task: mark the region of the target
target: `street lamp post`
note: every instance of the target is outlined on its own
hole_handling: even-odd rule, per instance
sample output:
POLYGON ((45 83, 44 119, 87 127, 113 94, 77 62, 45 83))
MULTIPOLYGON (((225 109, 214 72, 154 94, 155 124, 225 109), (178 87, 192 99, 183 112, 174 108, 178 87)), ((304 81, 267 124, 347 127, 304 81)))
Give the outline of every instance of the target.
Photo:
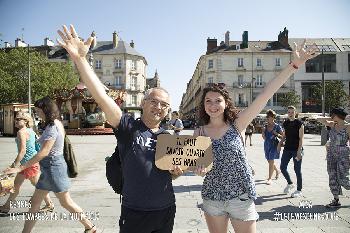
POLYGON ((253 91, 255 78, 253 77, 252 76, 251 87, 251 104, 253 101, 253 91))
POLYGON ((322 77, 322 95, 321 99, 322 101, 322 114, 324 118, 325 115, 325 85, 324 68, 324 55, 323 50, 322 48, 321 57, 321 61, 322 77))
MULTIPOLYGON (((321 60, 322 78, 322 93, 321 97, 322 105, 322 112, 323 118, 325 115, 325 85, 324 68, 324 55, 323 50, 322 48, 321 55, 321 60)), ((321 145, 325 145, 328 139, 328 132, 325 126, 322 126, 321 131, 321 145)))
POLYGON ((30 45, 28 44, 28 71, 28 111, 31 116, 31 79, 30 74, 31 76, 30 65, 30 45))

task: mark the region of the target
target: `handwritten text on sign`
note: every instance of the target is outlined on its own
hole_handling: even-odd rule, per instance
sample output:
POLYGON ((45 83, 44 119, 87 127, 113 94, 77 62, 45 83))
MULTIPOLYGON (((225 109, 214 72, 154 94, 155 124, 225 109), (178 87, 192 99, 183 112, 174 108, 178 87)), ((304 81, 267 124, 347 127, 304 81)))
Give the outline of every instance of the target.
POLYGON ((172 135, 163 134, 158 136, 157 140, 156 155, 156 166, 160 169, 164 170, 168 170, 174 165, 178 165, 184 170, 195 170, 197 166, 201 166, 206 167, 208 171, 212 165, 212 152, 211 141, 209 137, 197 136, 199 137, 180 135, 182 136, 172 135))

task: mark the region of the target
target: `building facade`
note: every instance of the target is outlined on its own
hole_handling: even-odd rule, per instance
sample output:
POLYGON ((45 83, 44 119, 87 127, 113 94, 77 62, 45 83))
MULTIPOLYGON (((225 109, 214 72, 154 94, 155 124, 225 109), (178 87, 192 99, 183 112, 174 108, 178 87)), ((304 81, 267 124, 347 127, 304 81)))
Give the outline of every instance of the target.
MULTIPOLYGON (((308 44, 316 44, 320 51, 324 53, 315 58, 307 61, 305 65, 299 68, 297 72, 294 74, 295 86, 295 90, 302 100, 301 105, 303 112, 322 112, 322 106, 316 102, 312 95, 312 88, 321 82, 322 78, 322 62, 324 69, 324 79, 327 81, 340 81, 343 83, 345 92, 349 95, 350 91, 350 38, 320 38, 316 39, 307 39, 308 44)), ((301 43, 303 39, 290 39, 290 43, 301 43)), ((327 99, 327 92, 325 97, 327 99)), ((325 112, 328 112, 327 108, 325 112)))
MULTIPOLYGON (((188 83, 180 105, 180 111, 184 118, 193 119, 200 102, 203 88, 213 83, 219 83, 227 88, 236 107, 242 109, 247 107, 259 94, 270 80, 277 76, 282 69, 287 66, 292 59, 293 52, 290 44, 294 42, 300 43, 301 41, 297 39, 288 39, 288 32, 286 28, 278 34, 278 41, 248 41, 248 32, 243 32, 242 41, 229 41, 229 32, 226 32, 224 41, 217 45, 217 39, 207 39, 207 49, 206 54, 200 57, 192 77, 188 83)), ((279 113, 284 113, 285 109, 281 105, 281 98, 285 93, 295 90, 302 100, 298 110, 301 111, 307 110, 304 103, 306 98, 305 83, 311 81, 320 82, 321 78, 320 74, 311 73, 306 71, 306 66, 300 67, 298 71, 274 94, 265 107, 265 110, 272 109, 279 113)), ((336 71, 325 80, 343 80, 346 92, 349 94, 349 87, 350 75, 349 52, 345 52, 340 49, 334 52, 338 62, 334 64, 336 71)), ((320 43, 318 40, 308 39, 308 44, 316 43, 319 47, 320 43)), ((341 44, 349 44, 347 39, 339 39, 341 44)))
POLYGON ((146 80, 147 62, 144 56, 139 53, 135 50, 135 45, 133 41, 130 43, 120 40, 116 32, 113 32, 113 41, 98 41, 91 49, 89 56, 90 62, 95 72, 105 86, 110 89, 121 90, 126 90, 126 99, 121 107, 125 111, 132 113, 137 117, 141 115, 141 109, 140 105, 146 88, 146 80))
MULTIPOLYGON (((123 111, 128 112, 138 117, 141 115, 141 109, 140 105, 144 95, 145 90, 160 85, 160 81, 157 71, 155 74, 155 78, 147 79, 147 59, 135 49, 135 42, 128 43, 119 39, 117 32, 113 32, 111 41, 93 41, 87 56, 91 66, 103 84, 109 89, 122 91, 126 93, 124 102, 121 107, 123 111)), ((31 46, 31 49, 35 49, 48 57, 52 62, 65 62, 69 57, 65 49, 59 46, 55 46, 53 42, 48 38, 44 38, 44 44, 40 46, 31 46)), ((22 40, 17 38, 13 48, 9 42, 4 43, 6 49, 10 49, 17 47, 25 47, 28 45, 22 40)), ((92 37, 97 35, 93 32, 92 37)))

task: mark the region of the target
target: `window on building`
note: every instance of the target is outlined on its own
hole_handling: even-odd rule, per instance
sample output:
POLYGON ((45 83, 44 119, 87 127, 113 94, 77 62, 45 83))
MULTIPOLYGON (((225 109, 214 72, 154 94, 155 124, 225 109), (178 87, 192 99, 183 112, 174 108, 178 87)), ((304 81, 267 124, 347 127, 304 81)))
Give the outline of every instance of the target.
POLYGON ((131 68, 132 70, 136 70, 137 66, 136 68, 136 61, 132 60, 131 63, 131 68))
POLYGON ((102 61, 100 60, 96 60, 95 63, 95 69, 101 69, 102 67, 102 61))
POLYGON ((122 82, 122 77, 120 76, 116 76, 115 83, 116 86, 120 86, 122 82))
POLYGON ((122 60, 118 59, 116 59, 115 62, 115 68, 117 69, 121 69, 122 67, 122 60))
POLYGON ((131 79, 131 83, 130 84, 131 88, 136 88, 137 82, 137 77, 136 76, 132 76, 131 79))
POLYGON ((243 77, 245 76, 241 75, 238 75, 238 84, 239 86, 243 86, 244 82, 243 84, 243 77))
POLYGON ((256 80, 256 86, 263 86, 262 74, 258 74, 256 80))
POLYGON ((281 103, 282 97, 286 94, 282 93, 275 93, 273 96, 272 101, 272 105, 275 106, 280 106, 283 104, 281 103))
POLYGON ((110 75, 110 70, 108 68, 106 71, 106 75, 110 75))
POLYGON ((324 65, 324 72, 336 72, 336 55, 334 54, 321 54, 316 57, 305 62, 306 72, 309 73, 317 73, 322 72, 322 59, 323 59, 324 65))
POLYGON ((257 67, 261 67, 262 65, 261 58, 257 58, 257 64, 256 62, 257 67))
POLYGON ((281 65, 281 59, 280 58, 276 58, 275 61, 275 66, 280 67, 281 65))
POLYGON ((244 94, 240 93, 239 92, 238 98, 238 102, 239 104, 243 104, 244 102, 244 94))
POLYGON ((212 69, 213 67, 213 60, 211 59, 212 60, 208 60, 208 69, 212 69))
POLYGON ((214 77, 208 77, 208 83, 214 83, 213 78, 214 77))
POLYGON ((132 104, 133 105, 137 105, 137 95, 132 95, 132 102, 131 100, 132 104))
POLYGON ((244 67, 243 58, 238 58, 238 67, 243 67, 243 65, 244 67))

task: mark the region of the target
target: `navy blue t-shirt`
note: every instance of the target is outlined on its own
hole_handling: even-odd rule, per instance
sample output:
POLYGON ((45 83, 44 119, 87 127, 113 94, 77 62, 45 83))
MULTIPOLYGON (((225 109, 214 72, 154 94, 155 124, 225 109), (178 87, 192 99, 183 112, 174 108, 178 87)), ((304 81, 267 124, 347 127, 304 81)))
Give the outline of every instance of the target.
POLYGON ((160 170, 155 165, 155 153, 157 137, 160 133, 168 133, 162 129, 155 133, 154 133, 139 119, 135 119, 131 116, 125 113, 121 118, 118 128, 114 130, 122 160, 122 168, 124 180, 122 192, 122 205, 131 209, 145 211, 159 210, 167 208, 175 204, 175 197, 172 184, 171 174, 167 171, 160 170))

